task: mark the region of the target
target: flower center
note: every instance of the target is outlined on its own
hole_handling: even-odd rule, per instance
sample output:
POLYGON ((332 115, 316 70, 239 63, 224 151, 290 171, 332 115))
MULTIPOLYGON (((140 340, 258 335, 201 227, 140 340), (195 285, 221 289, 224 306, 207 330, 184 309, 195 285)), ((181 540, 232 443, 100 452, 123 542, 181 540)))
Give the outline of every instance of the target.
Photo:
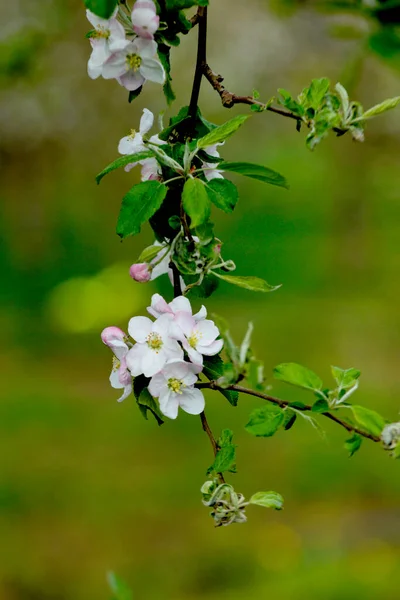
POLYGON ((181 380, 174 378, 169 378, 167 384, 169 389, 173 392, 178 394, 182 394, 183 393, 181 388, 186 386, 185 385, 181 380))
POLYGON ((137 133, 135 129, 131 129, 129 137, 131 141, 132 140, 135 138, 135 137, 137 133))
POLYGON ((113 365, 112 367, 113 371, 118 371, 120 369, 121 365, 120 360, 115 356, 113 356, 113 365))
POLYGON ((97 38, 101 38, 108 39, 110 36, 110 30, 105 28, 104 26, 99 25, 95 30, 93 33, 92 37, 97 38))
POLYGON ((130 54, 126 56, 126 62, 129 70, 133 70, 135 72, 138 70, 141 64, 142 60, 140 56, 136 54, 130 54))
POLYGON ((201 335, 199 332, 195 331, 194 330, 188 339, 188 342, 191 347, 195 349, 198 343, 201 336, 201 335))
POLYGON ((147 337, 147 343, 148 347, 156 352, 157 352, 161 349, 163 345, 163 341, 160 335, 156 333, 152 332, 147 337))

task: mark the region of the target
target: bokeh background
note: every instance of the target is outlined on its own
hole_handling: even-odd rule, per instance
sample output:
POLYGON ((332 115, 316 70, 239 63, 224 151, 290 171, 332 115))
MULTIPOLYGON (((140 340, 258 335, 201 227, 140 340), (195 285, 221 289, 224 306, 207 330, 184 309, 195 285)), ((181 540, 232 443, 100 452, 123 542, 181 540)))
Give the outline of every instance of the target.
MULTIPOLYGON (((215 529, 198 492, 213 457, 198 419, 185 414, 161 427, 143 420, 132 398, 119 405, 107 381, 112 359, 98 335, 109 323, 125 327, 130 316, 143 313, 153 292, 171 293, 166 280, 140 286, 128 278, 128 267, 153 239, 147 226, 137 238, 120 242, 114 231, 121 197, 138 179, 138 171, 113 173, 97 188, 93 176, 117 156, 117 141, 137 125, 143 108, 165 110, 159 87, 150 83, 136 102, 129 106, 125 91, 112 81, 91 81, 85 73, 90 47, 84 35, 89 28, 80 1, 21 0, 2 4, 0 49, 1 269, 0 300, 1 345, 0 464, 0 599, 5 600, 80 600, 109 598, 105 577, 112 568, 132 585, 134 600, 231 600, 272 597, 282 600, 388 599, 398 597, 400 507, 399 465, 370 442, 350 461, 342 447, 347 433, 324 422, 329 441, 325 442, 304 422, 267 440, 250 437, 243 429, 250 411, 260 403, 244 396, 236 410, 215 393, 208 397, 208 417, 216 434, 225 426, 233 428, 238 449, 238 474, 231 477, 236 488, 247 495, 259 490, 278 490, 286 499, 285 511, 278 513, 252 506, 247 524, 215 529)), ((272 382, 272 366, 284 361, 297 361, 318 372, 330 384, 330 364, 362 369, 358 401, 396 421, 400 407, 400 308, 400 225, 399 112, 395 111, 369 124, 365 144, 355 144, 349 137, 328 139, 311 154, 291 121, 272 114, 256 114, 224 148, 224 158, 259 161, 283 173, 292 184, 289 192, 238 178, 241 200, 233 216, 215 213, 216 228, 224 242, 224 255, 236 261, 239 274, 255 274, 284 287, 267 297, 223 286, 208 302, 209 311, 228 317, 237 340, 244 334, 248 320, 255 323, 255 352, 265 361, 267 378, 281 397, 304 400, 303 393, 272 382)), ((396 28, 390 31, 356 11, 317 11, 313 2, 219 0, 210 2, 209 62, 226 77, 227 88, 244 95, 256 88, 266 100, 281 86, 297 94, 314 77, 327 76, 342 83, 367 107, 399 93, 399 48, 395 42, 396 28)), ((196 40, 193 33, 173 52, 173 76, 178 98, 166 118, 189 100, 196 40)), ((247 107, 226 111, 205 83, 200 102, 206 117, 218 124, 247 107)))

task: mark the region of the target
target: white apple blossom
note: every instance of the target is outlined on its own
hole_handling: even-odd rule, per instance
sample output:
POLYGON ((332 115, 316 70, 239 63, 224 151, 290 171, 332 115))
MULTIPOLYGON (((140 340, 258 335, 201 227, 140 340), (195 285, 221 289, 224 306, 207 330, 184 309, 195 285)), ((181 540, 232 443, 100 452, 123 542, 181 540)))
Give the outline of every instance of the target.
POLYGON ((164 314, 171 314, 174 318, 177 313, 182 312, 186 313, 193 317, 196 322, 200 321, 206 318, 207 314, 207 311, 204 305, 201 308, 194 316, 192 313, 192 308, 189 299, 183 296, 176 297, 168 304, 160 294, 153 294, 151 301, 151 306, 147 308, 148 312, 153 316, 157 318, 164 314))
POLYGON ((144 84, 146 80, 161 84, 165 82, 165 71, 159 60, 157 60, 157 43, 153 40, 141 38, 137 38, 132 41, 122 41, 113 45, 112 53, 103 66, 102 74, 105 79, 109 79, 116 78, 121 85, 130 91, 135 91, 144 84))
MULTIPOLYGON (((148 148, 144 143, 144 136, 149 132, 153 125, 154 121, 154 116, 151 111, 145 108, 142 115, 139 126, 139 131, 132 130, 130 135, 123 137, 120 141, 118 147, 118 152, 123 155, 128 155, 133 154, 147 150, 148 148)), ((131 163, 125 166, 125 171, 129 172, 134 167, 138 164, 142 165, 141 177, 142 181, 157 179, 162 175, 161 168, 155 158, 150 158, 131 163)), ((165 143, 159 139, 158 134, 150 137, 150 142, 157 145, 165 143)))
POLYGON ((131 337, 137 342, 129 351, 126 357, 127 365, 134 377, 143 374, 147 377, 151 377, 160 371, 165 365, 168 360, 175 359, 183 359, 183 353, 182 349, 176 340, 170 337, 170 332, 171 320, 169 315, 163 315, 153 323, 149 318, 141 316, 133 317, 129 323, 128 330, 131 337))
MULTIPOLYGON (((218 169, 217 163, 211 163, 203 162, 202 167, 204 170, 204 174, 205 178, 209 181, 213 179, 219 178, 223 178, 222 170, 218 169)), ((216 157, 220 157, 217 147, 224 144, 224 141, 205 148, 205 152, 211 156, 216 157)))
POLYGON ((177 312, 171 324, 170 334, 181 342, 184 349, 193 363, 199 365, 203 365, 203 355, 210 356, 218 354, 221 350, 223 346, 223 341, 215 339, 221 334, 213 321, 205 319, 197 321, 189 312, 177 312))
POLYGON ((109 19, 102 19, 89 10, 86 11, 87 18, 94 28, 90 35, 90 41, 92 48, 92 53, 88 62, 88 74, 90 78, 95 79, 102 75, 103 66, 105 62, 111 55, 114 44, 122 42, 126 42, 124 27, 116 20, 117 8, 109 19))
POLYGON ((113 365, 110 377, 111 386, 115 389, 124 389, 122 396, 117 401, 121 402, 132 393, 132 377, 127 367, 126 358, 130 348, 126 342, 127 338, 126 334, 120 329, 117 327, 112 326, 104 329, 101 335, 102 341, 111 349, 114 354, 113 359, 113 365))
POLYGON ((131 16, 134 32, 142 38, 153 39, 153 35, 157 30, 159 26, 159 18, 156 12, 156 6, 152 0, 137 0, 132 11, 131 16))
POLYGON ((193 386, 197 380, 197 375, 200 371, 202 367, 180 360, 170 360, 159 373, 152 377, 149 386, 149 390, 152 396, 158 398, 161 412, 166 416, 172 419, 176 419, 179 406, 187 413, 195 415, 200 414, 204 409, 205 404, 204 397, 201 391, 193 386))

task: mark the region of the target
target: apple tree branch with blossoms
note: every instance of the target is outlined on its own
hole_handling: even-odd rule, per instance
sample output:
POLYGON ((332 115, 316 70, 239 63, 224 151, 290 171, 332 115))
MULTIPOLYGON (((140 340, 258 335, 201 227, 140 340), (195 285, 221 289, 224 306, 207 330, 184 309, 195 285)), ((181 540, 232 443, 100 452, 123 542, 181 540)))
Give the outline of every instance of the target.
POLYGON ((270 112, 294 120, 297 130, 306 129, 306 145, 312 150, 331 132, 341 136, 347 133, 357 142, 363 141, 366 121, 394 107, 400 102, 400 97, 391 98, 365 111, 359 101, 351 101, 346 90, 339 82, 332 88, 328 78, 315 79, 296 96, 281 88, 278 96, 261 102, 258 91, 248 96, 237 95, 224 88, 222 76, 215 73, 207 62, 207 17, 209 0, 136 0, 131 8, 125 0, 85 0, 87 16, 92 28, 87 34, 92 48, 87 71, 91 78, 114 79, 127 90, 129 103, 138 97, 147 81, 161 85, 168 105, 176 99, 172 88, 170 52, 184 36, 197 28, 198 42, 197 56, 189 105, 182 108, 158 134, 152 134, 154 114, 144 108, 138 130, 133 129, 118 144, 119 157, 98 174, 97 181, 122 166, 128 172, 139 165, 142 182, 133 186, 123 198, 117 224, 117 234, 123 239, 139 233, 142 225, 149 221, 155 237, 154 245, 144 249, 137 262, 131 265, 130 275, 136 282, 145 283, 167 273, 171 283, 171 299, 155 294, 149 299, 148 316, 132 316, 126 333, 113 325, 103 330, 101 338, 114 354, 110 380, 111 386, 122 391, 120 402, 132 395, 146 420, 150 412, 161 426, 165 418, 176 419, 180 410, 200 417, 201 424, 211 443, 214 459, 201 490, 203 503, 209 507, 216 526, 246 521, 246 509, 251 504, 280 510, 284 500, 278 492, 256 492, 247 501, 224 477, 236 471, 236 450, 232 431, 225 429, 216 439, 207 420, 203 389, 221 393, 232 406, 236 406, 240 395, 251 395, 264 402, 250 414, 245 430, 256 437, 270 437, 280 429, 289 430, 299 418, 321 431, 320 416, 333 421, 349 433, 345 446, 351 457, 359 449, 364 439, 378 443, 394 458, 400 457, 400 422, 389 422, 375 411, 351 402, 359 386, 360 370, 332 367, 333 383, 327 388, 318 375, 304 366, 294 363, 283 363, 273 369, 274 378, 308 391, 312 400, 309 404, 285 401, 270 395, 263 376, 264 367, 251 350, 252 323, 240 345, 236 344, 224 319, 216 316, 209 320, 206 306, 194 312, 190 297, 210 297, 221 281, 257 292, 273 292, 279 288, 255 276, 233 275, 236 267, 233 261, 222 257, 222 242, 215 234, 210 217, 212 208, 231 214, 238 201, 238 189, 225 175, 232 173, 255 179, 261 183, 289 188, 285 177, 264 165, 225 161, 220 154, 224 145, 254 113, 270 112), (238 104, 250 105, 251 114, 238 115, 220 125, 213 124, 202 115, 198 103, 203 78, 215 89, 226 109, 238 104), (196 14, 189 18, 184 10, 197 8, 196 14))

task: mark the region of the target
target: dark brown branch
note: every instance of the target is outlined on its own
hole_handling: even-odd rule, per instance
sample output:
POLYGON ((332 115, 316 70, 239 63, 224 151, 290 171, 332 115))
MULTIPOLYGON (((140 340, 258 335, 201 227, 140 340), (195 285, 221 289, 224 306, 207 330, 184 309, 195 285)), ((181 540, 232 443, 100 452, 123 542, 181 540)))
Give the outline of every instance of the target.
POLYGON ((207 31, 207 7, 199 7, 197 12, 198 30, 198 41, 196 65, 192 90, 188 114, 193 124, 195 120, 197 112, 198 101, 200 92, 201 82, 204 72, 204 68, 206 64, 207 31))
POLYGON ((182 295, 182 292, 180 280, 180 273, 176 265, 171 261, 169 265, 172 270, 173 276, 173 280, 174 298, 175 298, 182 295))
MULTIPOLYGON (((207 388, 220 391, 230 390, 254 396, 275 404, 283 408, 290 407, 290 402, 282 400, 278 398, 238 385, 233 385, 223 388, 214 381, 207 383, 201 383, 197 384, 197 388, 207 388)), ((376 442, 380 442, 380 437, 361 430, 340 419, 330 412, 323 412, 322 415, 327 418, 335 422, 350 432, 356 433, 361 436, 376 442)), ((296 410, 307 411, 312 411, 312 405, 305 405, 301 408, 296 408, 296 410)))
POLYGON ((199 16, 197 12, 192 16, 192 17, 188 19, 192 26, 192 28, 194 27, 198 24, 199 20, 199 16))

